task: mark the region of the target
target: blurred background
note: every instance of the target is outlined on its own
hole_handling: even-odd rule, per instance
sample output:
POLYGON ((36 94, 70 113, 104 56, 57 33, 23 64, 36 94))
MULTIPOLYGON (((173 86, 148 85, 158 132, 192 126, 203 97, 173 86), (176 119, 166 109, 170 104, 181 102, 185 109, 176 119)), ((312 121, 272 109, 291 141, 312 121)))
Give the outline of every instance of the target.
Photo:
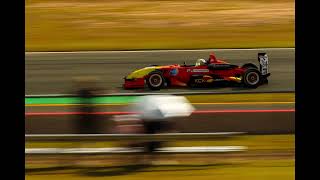
POLYGON ((25 9, 26 17, 26 51, 46 51, 109 50, 156 49, 186 49, 215 48, 294 47, 295 5, 293 0, 219 0, 207 1, 201 0, 197 1, 181 0, 129 0, 125 1, 93 0, 27 0, 25 9))
MULTIPOLYGON (((25 44, 26 48, 25 65, 25 126, 26 140, 25 177, 30 180, 43 179, 137 179, 147 178, 190 179, 282 179, 295 179, 295 16, 295 4, 293 0, 214 0, 210 1, 168 0, 130 0, 125 1, 91 0, 25 0, 25 44), (257 63, 257 52, 268 52, 271 75, 268 84, 255 89, 245 89, 237 87, 223 87, 196 89, 165 89, 155 92, 146 89, 136 90, 122 90, 123 77, 134 70, 153 64, 163 65, 168 64, 194 63, 196 59, 208 57, 210 52, 214 52, 218 58, 225 59, 232 64, 257 63), (188 113, 178 117, 165 117, 166 105, 160 105, 150 109, 150 114, 155 115, 160 112, 163 117, 152 116, 150 123, 147 117, 137 116, 137 105, 144 96, 152 93, 177 94, 185 100, 180 104, 168 103, 173 107, 181 107, 180 112, 189 108, 188 113), (151 134, 156 134, 158 140, 149 140, 151 134), (159 153, 153 153, 154 148, 160 148, 159 153)), ((169 97, 162 97, 142 109, 155 105, 169 97)))

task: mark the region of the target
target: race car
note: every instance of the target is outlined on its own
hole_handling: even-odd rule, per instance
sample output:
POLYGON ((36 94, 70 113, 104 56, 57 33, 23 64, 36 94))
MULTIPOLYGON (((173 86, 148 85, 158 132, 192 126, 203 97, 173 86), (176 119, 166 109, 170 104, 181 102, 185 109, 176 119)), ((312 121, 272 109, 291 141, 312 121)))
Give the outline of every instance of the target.
POLYGON ((217 59, 214 53, 211 53, 207 60, 202 59, 198 59, 194 65, 186 65, 186 62, 182 65, 177 64, 160 66, 156 65, 151 65, 151 66, 136 70, 125 77, 123 85, 124 89, 130 89, 143 88, 146 86, 152 90, 158 90, 165 87, 173 87, 177 86, 184 87, 205 87, 217 85, 221 82, 230 82, 243 85, 249 88, 255 88, 264 83, 268 83, 268 77, 270 76, 268 64, 268 57, 266 53, 258 53, 259 69, 254 63, 247 63, 241 66, 228 63, 220 59, 217 59))

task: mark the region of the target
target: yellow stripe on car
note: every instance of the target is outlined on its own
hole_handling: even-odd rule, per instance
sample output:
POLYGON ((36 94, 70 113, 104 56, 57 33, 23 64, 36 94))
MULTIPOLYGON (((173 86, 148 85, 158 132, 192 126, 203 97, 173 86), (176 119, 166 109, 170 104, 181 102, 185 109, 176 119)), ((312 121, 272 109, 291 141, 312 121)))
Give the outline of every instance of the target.
POLYGON ((145 67, 147 68, 143 68, 135 71, 130 74, 125 78, 129 79, 142 78, 144 77, 144 76, 157 69, 157 67, 145 67))

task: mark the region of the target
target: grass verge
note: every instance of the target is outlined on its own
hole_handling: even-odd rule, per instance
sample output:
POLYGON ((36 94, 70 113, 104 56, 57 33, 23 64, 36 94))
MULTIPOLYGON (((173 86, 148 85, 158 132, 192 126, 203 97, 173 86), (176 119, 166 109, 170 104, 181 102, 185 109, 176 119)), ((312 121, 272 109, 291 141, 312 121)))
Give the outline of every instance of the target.
POLYGON ((126 0, 117 2, 111 1, 96 0, 92 1, 86 0, 75 1, 71 0, 27 0, 25 6, 26 34, 26 51, 52 51, 127 50, 152 49, 181 49, 214 48, 291 47, 295 47, 295 15, 295 5, 294 0, 269 1, 261 0, 251 0, 243 1, 231 0, 225 1, 221 0, 211 1, 206 0, 194 1, 171 0, 165 1, 159 0, 155 1, 145 0, 126 0))
POLYGON ((234 162, 230 162, 200 165, 185 165, 181 164, 177 165, 164 165, 142 166, 97 167, 85 168, 67 168, 61 169, 48 168, 48 170, 42 170, 31 173, 27 172, 25 178, 27 180, 38 180, 42 179, 51 180, 61 179, 80 180, 93 180, 108 179, 129 180, 152 179, 156 180, 165 179, 185 180, 192 179, 198 179, 202 180, 213 179, 231 180, 235 179, 244 180, 269 179, 278 180, 293 180, 295 177, 295 161, 292 159, 287 159, 283 160, 279 159, 275 160, 271 160, 257 159, 257 160, 234 162))

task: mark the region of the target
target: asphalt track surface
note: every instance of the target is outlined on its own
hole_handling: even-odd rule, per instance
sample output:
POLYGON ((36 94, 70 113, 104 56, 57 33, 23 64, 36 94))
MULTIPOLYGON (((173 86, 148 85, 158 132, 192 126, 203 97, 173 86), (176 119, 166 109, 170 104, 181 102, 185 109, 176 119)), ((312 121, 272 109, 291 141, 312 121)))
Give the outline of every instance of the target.
MULTIPOLYGON (((37 53, 26 53, 25 58, 25 94, 29 95, 40 94, 64 94, 73 93, 74 87, 73 79, 76 77, 91 76, 99 79, 100 85, 106 93, 113 92, 151 92, 147 89, 139 90, 123 90, 121 87, 123 83, 123 77, 134 70, 143 67, 154 64, 160 65, 173 64, 183 64, 184 60, 188 64, 194 64, 197 58, 201 58, 208 59, 210 52, 214 52, 218 58, 224 59, 233 64, 241 65, 250 62, 258 64, 257 55, 258 52, 264 52, 268 53, 270 66, 271 75, 269 79, 269 84, 260 87, 256 89, 251 89, 250 91, 295 91, 295 48, 285 48, 283 49, 256 49, 198 50, 179 50, 167 51, 163 50, 157 51, 127 51, 91 52, 37 53)), ((203 91, 222 92, 235 92, 243 90, 249 90, 239 87, 218 87, 207 89, 192 89, 192 91, 199 92, 203 91)), ((189 91, 191 90, 187 88, 178 89, 164 89, 156 92, 167 93, 189 91)))

